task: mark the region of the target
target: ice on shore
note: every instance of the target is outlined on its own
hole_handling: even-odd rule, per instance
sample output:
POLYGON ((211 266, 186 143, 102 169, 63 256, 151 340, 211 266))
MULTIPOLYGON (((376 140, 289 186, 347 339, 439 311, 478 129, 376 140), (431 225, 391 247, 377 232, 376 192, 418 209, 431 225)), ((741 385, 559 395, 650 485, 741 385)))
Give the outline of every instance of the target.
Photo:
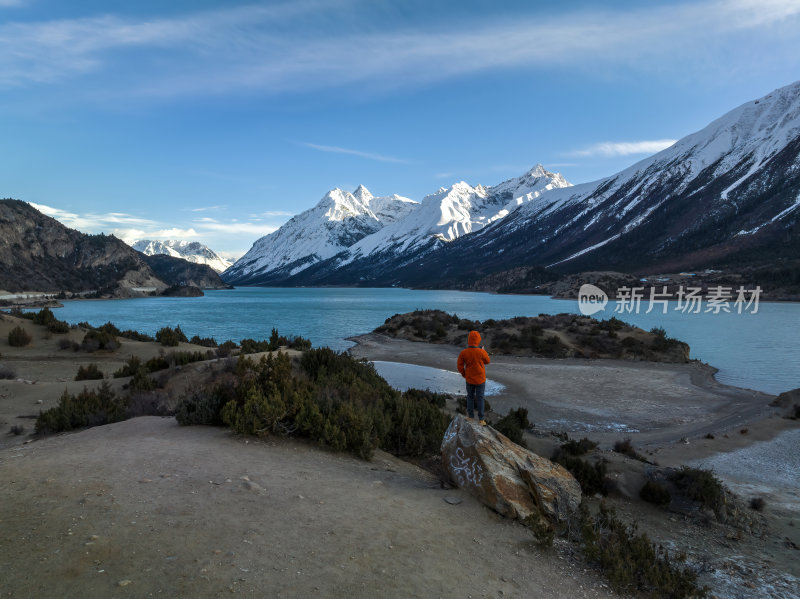
MULTIPOLYGON (((404 363, 383 361, 373 361, 377 373, 382 377, 393 387, 399 390, 404 391, 410 388, 425 389, 436 392, 457 395, 466 395, 464 379, 458 372, 404 363)), ((485 392, 486 396, 498 395, 505 387, 500 383, 487 379, 485 392)))
POLYGON ((757 442, 750 446, 733 451, 714 455, 691 463, 692 466, 709 469, 737 494, 747 497, 758 495, 770 495, 775 503, 786 509, 800 512, 800 453, 797 449, 800 445, 800 430, 788 430, 768 441, 757 442))

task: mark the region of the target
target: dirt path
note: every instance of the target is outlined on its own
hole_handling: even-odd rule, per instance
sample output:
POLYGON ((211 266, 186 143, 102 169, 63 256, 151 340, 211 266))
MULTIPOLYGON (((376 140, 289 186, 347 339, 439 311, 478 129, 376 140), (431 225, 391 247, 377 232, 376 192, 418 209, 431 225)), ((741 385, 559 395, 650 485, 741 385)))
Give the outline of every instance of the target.
POLYGON ((172 418, 147 417, 47 439, 0 451, 0 568, 3 597, 216 597, 229 592, 254 597, 610 597, 595 575, 583 574, 552 550, 538 550, 528 530, 497 516, 458 489, 445 490, 425 472, 383 453, 370 462, 324 452, 302 443, 285 440, 262 442, 237 438, 222 429, 178 426, 172 418), (445 498, 462 501, 452 506, 445 498))

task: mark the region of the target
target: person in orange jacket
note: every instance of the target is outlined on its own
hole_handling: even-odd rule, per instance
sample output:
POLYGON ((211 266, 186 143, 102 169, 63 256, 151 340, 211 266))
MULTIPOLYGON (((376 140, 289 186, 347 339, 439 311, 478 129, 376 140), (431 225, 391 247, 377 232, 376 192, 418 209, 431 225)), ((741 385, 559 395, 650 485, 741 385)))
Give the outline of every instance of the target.
POLYGON ((485 370, 485 365, 490 363, 489 355, 480 344, 481 337, 478 331, 470 331, 468 337, 468 347, 460 352, 457 362, 457 368, 459 372, 466 380, 467 404, 468 417, 473 420, 475 403, 477 403, 478 415, 481 425, 486 425, 484 418, 484 397, 486 377, 485 370))

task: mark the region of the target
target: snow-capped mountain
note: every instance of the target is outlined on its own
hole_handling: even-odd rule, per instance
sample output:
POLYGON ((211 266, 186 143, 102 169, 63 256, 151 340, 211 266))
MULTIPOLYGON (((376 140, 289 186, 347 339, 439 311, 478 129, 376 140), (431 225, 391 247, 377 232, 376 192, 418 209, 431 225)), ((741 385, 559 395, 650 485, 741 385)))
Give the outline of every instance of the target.
POLYGON ((217 254, 206 246, 198 242, 191 242, 183 240, 161 240, 136 240, 131 243, 132 248, 149 256, 156 255, 166 255, 183 259, 196 264, 206 264, 219 273, 224 271, 231 266, 231 262, 217 254))
MULTIPOLYGON (((330 239, 331 223, 319 218, 303 220, 301 214, 273 235, 283 241, 287 257, 281 262, 263 237, 248 254, 250 262, 269 275, 244 278, 224 277, 231 283, 307 285, 342 284, 425 286, 438 287, 457 286, 484 275, 519 266, 547 266, 562 272, 610 269, 636 273, 776 263, 800 259, 800 81, 737 108, 666 149, 608 178, 574 186, 539 166, 522 176, 488 188, 459 183, 430 195, 391 222, 384 220, 379 227, 357 208, 365 203, 352 194, 336 191, 351 198, 350 219, 339 218, 333 242, 316 251, 316 238, 330 239), (279 271, 271 263, 291 264, 279 271)), ((330 205, 316 207, 326 215, 330 205)))
POLYGON ((421 265, 415 264, 405 270, 401 266, 388 274, 387 280, 400 280, 405 285, 424 284, 431 280, 462 279, 518 265, 544 265, 566 272, 613 269, 628 272, 652 272, 762 263, 800 258, 800 81, 737 108, 666 149, 608 178, 571 187, 549 190, 494 224, 442 248, 421 265))
POLYGON ((369 261, 372 271, 387 262, 411 260, 504 217, 519 206, 536 198, 546 190, 570 185, 561 175, 547 172, 540 164, 523 176, 506 181, 494 187, 471 186, 463 181, 425 197, 420 204, 396 195, 375 199, 362 185, 353 194, 337 189, 327 193, 317 206, 293 218, 277 231, 257 241, 246 255, 224 274, 224 280, 234 284, 284 284, 299 276, 313 277, 330 270, 345 271, 351 265, 369 261))
POLYGON ((315 207, 295 216, 276 231, 257 240, 246 254, 224 273, 224 280, 237 284, 252 284, 274 282, 290 277, 316 263, 327 259, 348 248, 363 238, 403 218, 419 206, 418 202, 396 195, 375 198, 362 184, 352 193, 337 188, 327 192, 315 207))
POLYGON ((560 174, 547 172, 541 165, 537 165, 523 176, 508 180, 498 185, 487 188, 480 185, 473 187, 462 181, 448 188, 442 188, 423 199, 419 208, 404 218, 363 239, 338 256, 333 267, 340 269, 355 262, 370 260, 372 269, 379 263, 397 260, 408 261, 435 250, 456 239, 474 232, 506 216, 524 203, 534 200, 547 190, 571 186, 560 174))

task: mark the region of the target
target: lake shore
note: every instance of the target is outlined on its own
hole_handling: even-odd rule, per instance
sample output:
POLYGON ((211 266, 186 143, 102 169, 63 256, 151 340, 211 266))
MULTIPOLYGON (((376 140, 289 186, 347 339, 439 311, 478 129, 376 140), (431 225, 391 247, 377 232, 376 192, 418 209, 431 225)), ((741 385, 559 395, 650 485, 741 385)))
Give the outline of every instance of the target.
MULTIPOLYGON (((704 363, 672 364, 628 360, 551 359, 502 355, 494 355, 487 369, 488 376, 504 386, 504 390, 490 401, 498 415, 521 406, 527 409, 535 428, 567 432, 571 436, 588 435, 604 444, 612 444, 623 436, 630 437, 640 446, 655 448, 704 437, 709 434, 720 435, 735 431, 744 445, 761 437, 756 431, 766 421, 765 434, 775 434, 794 425, 781 417, 782 410, 769 405, 774 396, 756 391, 721 384, 714 379, 715 368, 704 363), (752 435, 742 435, 737 431, 746 426, 754 431, 752 435)), ((453 371, 461 347, 410 341, 374 333, 349 338, 357 345, 349 350, 353 356, 370 360, 393 361, 453 371)))

